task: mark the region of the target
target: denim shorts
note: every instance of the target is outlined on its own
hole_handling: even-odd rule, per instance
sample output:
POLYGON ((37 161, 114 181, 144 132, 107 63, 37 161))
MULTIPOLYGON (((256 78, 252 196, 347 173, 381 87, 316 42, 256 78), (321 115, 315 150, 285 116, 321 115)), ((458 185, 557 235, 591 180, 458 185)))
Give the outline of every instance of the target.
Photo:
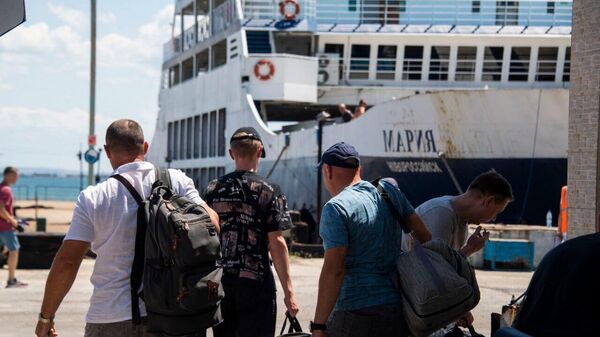
POLYGON ((20 245, 15 231, 0 231, 0 244, 4 244, 6 246, 9 251, 14 251, 19 249, 20 245))

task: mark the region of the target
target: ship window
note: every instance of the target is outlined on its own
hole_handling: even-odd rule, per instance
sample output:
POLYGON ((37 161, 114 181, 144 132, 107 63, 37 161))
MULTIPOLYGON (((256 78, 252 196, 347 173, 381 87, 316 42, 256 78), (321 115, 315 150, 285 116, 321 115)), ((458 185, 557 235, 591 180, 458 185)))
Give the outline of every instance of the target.
POLYGON ((200 150, 200 137, 201 133, 200 126, 200 117, 199 115, 194 117, 194 124, 193 145, 193 158, 199 158, 200 150))
POLYGON ((203 189, 207 187, 210 180, 209 181, 208 175, 208 171, 206 167, 200 169, 200 182, 203 189))
POLYGON ((173 122, 169 122, 168 125, 167 145, 167 156, 166 161, 169 162, 172 160, 173 156, 173 122))
POLYGON ((172 87, 180 83, 180 68, 179 64, 177 64, 169 69, 169 87, 172 87))
POLYGON ((450 47, 444 46, 432 46, 431 49, 430 67, 429 74, 429 80, 447 80, 448 78, 449 61, 450 53, 450 47))
POLYGON ((481 1, 472 1, 471 12, 474 13, 480 13, 481 11, 481 1))
POLYGON ((348 11, 352 12, 356 12, 357 8, 357 0, 349 0, 348 5, 348 11))
POLYGON ((211 69, 215 69, 226 64, 227 60, 227 40, 222 40, 212 46, 212 65, 211 69))
POLYGON ((556 78, 556 74, 558 51, 558 47, 540 47, 538 51, 538 57, 536 73, 536 81, 545 82, 554 82, 556 78))
POLYGON ((531 48, 529 47, 513 47, 511 50, 510 71, 509 74, 509 81, 528 81, 528 76, 530 60, 531 48))
POLYGON ((563 69, 563 82, 569 82, 570 80, 570 75, 571 55, 571 47, 567 47, 566 50, 565 59, 563 69))
POLYGON ((377 71, 377 79, 384 80, 393 80, 395 77, 396 68, 396 64, 397 46, 385 45, 378 46, 377 71))
POLYGON ((555 2, 553 1, 548 1, 547 4, 546 10, 547 14, 554 14, 555 12, 555 2))
POLYGON ((201 73, 206 72, 209 70, 209 50, 207 49, 200 52, 196 55, 196 72, 197 74, 201 73))
POLYGON ((176 160, 179 159, 179 121, 175 121, 173 124, 173 148, 172 159, 176 160))
POLYGON ((368 79, 369 72, 370 50, 370 45, 352 45, 351 49, 350 70, 349 79, 368 79))
POLYGON ((208 135, 209 137, 208 131, 209 127, 208 122, 208 114, 206 113, 202 115, 202 129, 201 136, 202 142, 201 157, 205 159, 208 155, 208 135))
POLYGON ((218 140, 217 144, 218 148, 218 156, 224 156, 225 154, 225 145, 226 141, 225 137, 226 123, 226 110, 221 108, 218 112, 218 140))
POLYGON ((180 121, 180 129, 179 150, 179 159, 185 159, 186 139, 186 127, 185 129, 186 124, 186 120, 184 119, 180 121))
POLYGON ((182 62, 182 82, 183 82, 190 79, 194 77, 194 63, 193 58, 190 58, 182 62))
POLYGON ((217 176, 220 177, 224 175, 225 175, 225 167, 222 166, 217 168, 217 176))
POLYGON ((209 181, 211 181, 217 178, 216 173, 216 169, 215 167, 211 167, 208 169, 208 173, 209 181))
POLYGON ((404 54, 403 69, 403 80, 421 80, 422 67, 423 63, 423 46, 405 46, 404 54))
POLYGON ((170 74, 169 69, 165 69, 167 70, 163 70, 161 76, 161 88, 164 89, 169 88, 170 77, 169 79, 170 74))
POLYGON ((482 74, 482 81, 501 81, 502 73, 504 47, 484 47, 484 56, 482 74))
POLYGON ((216 111, 211 111, 210 114, 210 129, 209 134, 210 132, 209 141, 209 157, 215 157, 216 153, 216 122, 217 122, 216 115, 216 111))
POLYGON ((187 119, 186 126, 187 126, 186 133, 186 158, 191 160, 192 156, 192 134, 193 126, 192 121, 193 121, 192 117, 191 117, 187 119))
POLYGON ((455 79, 457 81, 474 81, 475 77, 477 47, 458 47, 457 55, 457 59, 455 79))
POLYGON ((209 0, 196 0, 196 3, 198 15, 203 15, 208 14, 209 10, 209 0))
POLYGON ((339 57, 339 79, 343 79, 343 67, 344 49, 344 45, 342 44, 325 44, 324 52, 327 53, 333 54, 337 54, 339 57))
POLYGON ((496 25, 517 25, 518 23, 519 1, 496 1, 496 25))
POLYGON ((200 177, 199 170, 198 168, 194 168, 192 172, 192 179, 193 179, 196 190, 200 191, 201 194, 204 188, 205 188, 204 186, 200 186, 200 177))

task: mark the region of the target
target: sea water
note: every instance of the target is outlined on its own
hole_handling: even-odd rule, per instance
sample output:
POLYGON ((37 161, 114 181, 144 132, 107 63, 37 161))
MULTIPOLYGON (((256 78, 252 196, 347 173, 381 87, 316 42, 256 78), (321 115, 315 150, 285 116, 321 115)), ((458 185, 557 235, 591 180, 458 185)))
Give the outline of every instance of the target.
MULTIPOLYGON (((48 175, 20 175, 18 182, 12 188, 14 196, 16 200, 36 200, 49 200, 72 201, 76 200, 82 188, 87 187, 87 176, 83 176, 83 183, 79 176, 69 175, 70 176, 48 175)), ((107 178, 101 177, 101 182, 107 178)))

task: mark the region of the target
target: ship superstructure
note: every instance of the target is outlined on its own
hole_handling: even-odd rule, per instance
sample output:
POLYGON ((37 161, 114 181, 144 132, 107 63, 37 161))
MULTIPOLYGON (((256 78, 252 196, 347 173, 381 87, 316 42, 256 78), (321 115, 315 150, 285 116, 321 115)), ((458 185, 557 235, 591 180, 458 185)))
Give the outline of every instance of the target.
POLYGON ((315 165, 320 151, 340 140, 354 144, 362 156, 364 177, 393 176, 415 206, 428 198, 464 190, 477 173, 493 168, 505 175, 513 184, 516 199, 498 220, 506 222, 545 223, 547 211, 557 216, 560 187, 566 183, 566 159, 572 1, 412 0, 177 0, 172 39, 165 44, 158 120, 149 158, 155 163, 185 170, 201 189, 211 180, 233 168, 226 149, 231 132, 241 126, 252 126, 261 131, 268 154, 261 171, 282 186, 292 207, 316 212, 327 197, 321 190, 315 165), (352 108, 363 98, 370 106, 364 116, 345 124, 339 119, 337 105, 343 103, 352 108), (281 130, 272 131, 275 124, 285 125, 281 130))

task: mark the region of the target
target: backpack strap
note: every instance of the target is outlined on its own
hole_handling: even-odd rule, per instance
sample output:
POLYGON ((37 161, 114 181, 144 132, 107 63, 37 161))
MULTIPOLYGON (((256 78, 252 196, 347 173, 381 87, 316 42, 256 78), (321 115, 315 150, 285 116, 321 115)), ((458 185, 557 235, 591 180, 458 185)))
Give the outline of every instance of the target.
POLYGON ((110 176, 110 178, 113 178, 120 182, 129 192, 133 197, 139 206, 143 203, 143 199, 137 191, 129 181, 122 176, 118 174, 110 176))
POLYGON ((388 206, 392 215, 396 220, 401 227, 404 233, 410 233, 411 231, 403 217, 399 214, 389 195, 380 183, 381 177, 379 177, 371 182, 377 189, 378 192, 382 198, 388 206))
POLYGON ((155 167, 156 179, 157 182, 161 182, 162 183, 167 187, 172 190, 172 184, 170 175, 168 171, 168 169, 166 169, 159 167, 155 167))
POLYGON ((147 227, 144 200, 130 182, 122 176, 117 174, 110 177, 119 181, 129 192, 134 198, 138 204, 137 217, 137 227, 136 231, 134 256, 130 278, 131 307, 132 313, 132 323, 135 325, 139 325, 141 321, 139 306, 139 290, 141 286, 144 267, 145 251, 145 238, 147 227))

